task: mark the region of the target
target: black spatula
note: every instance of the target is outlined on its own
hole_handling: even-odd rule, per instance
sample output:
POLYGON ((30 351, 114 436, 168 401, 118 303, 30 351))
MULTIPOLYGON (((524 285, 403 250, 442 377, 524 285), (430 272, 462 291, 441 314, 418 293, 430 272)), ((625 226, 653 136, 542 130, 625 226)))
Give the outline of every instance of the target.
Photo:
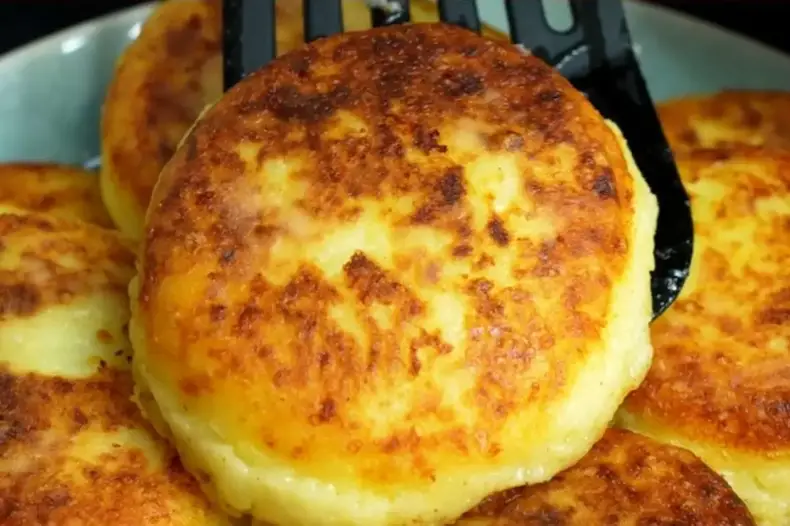
MULTIPOLYGON (((550 28, 541 0, 499 0, 505 2, 512 41, 549 63, 581 90, 604 116, 617 123, 627 140, 634 158, 653 192, 658 198, 660 208, 655 243, 656 267, 652 275, 653 318, 661 314, 677 297, 688 275, 693 245, 693 230, 690 205, 633 50, 621 0, 569 0, 574 23, 568 30, 560 32, 550 28)), ((247 74, 264 66, 276 56, 274 0, 224 0, 224 31, 225 85, 228 89, 247 74)), ((303 0, 305 39, 309 41, 343 31, 341 0, 303 0)), ((440 20, 480 32, 481 25, 476 0, 438 0, 440 20)), ((371 0, 371 19, 374 26, 409 22, 409 0, 371 0)))

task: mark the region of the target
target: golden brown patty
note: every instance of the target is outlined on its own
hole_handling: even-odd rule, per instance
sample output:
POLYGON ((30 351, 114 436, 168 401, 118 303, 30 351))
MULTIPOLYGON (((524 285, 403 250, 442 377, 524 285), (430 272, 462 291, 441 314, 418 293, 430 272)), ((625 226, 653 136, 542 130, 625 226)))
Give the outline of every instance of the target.
MULTIPOLYGON (((139 37, 125 52, 119 61, 105 103, 102 124, 102 191, 109 210, 115 222, 123 232, 135 238, 142 237, 144 216, 152 190, 162 168, 175 150, 182 137, 207 104, 214 102, 221 95, 220 34, 220 19, 217 1, 197 0, 168 0, 159 7, 145 24, 139 37)), ((288 0, 276 2, 277 48, 281 54, 303 44, 302 0, 288 0)), ((344 0, 343 5, 344 25, 349 30, 370 28, 370 12, 363 0, 344 0)), ((412 20, 416 22, 436 20, 436 7, 426 0, 418 0, 411 3, 412 20)), ((501 34, 484 27, 484 35, 501 38, 501 34)))
POLYGON ((9 163, 0 165, 0 203, 13 204, 25 210, 50 214, 60 217, 82 221, 105 227, 111 227, 112 223, 103 205, 99 189, 99 179, 93 174, 77 168, 49 163, 9 163))
POLYGON ((105 101, 102 120, 102 155, 101 188, 106 205, 114 221, 125 234, 137 238, 141 237, 143 219, 153 186, 162 167, 170 157, 184 134, 204 107, 222 94, 220 44, 220 14, 216 4, 203 0, 172 0, 162 3, 144 25, 140 35, 121 56, 105 101))
POLYGON ((647 327, 650 316, 649 280, 656 205, 615 129, 606 124, 583 96, 541 61, 457 27, 438 25, 409 25, 330 37, 285 56, 243 81, 203 116, 161 175, 149 213, 139 278, 132 303, 136 377, 146 411, 177 444, 188 465, 211 474, 209 489, 230 507, 279 524, 430 524, 451 520, 490 492, 545 479, 582 457, 601 435, 624 395, 641 381, 651 358, 647 327))
POLYGON ((57 202, 46 210, 61 215, 88 216, 82 193, 67 191, 60 184, 63 171, 51 171, 52 179, 32 179, 43 194, 37 197, 33 186, 19 194, 19 206, 13 206, 14 195, 4 193, 0 211, 0 523, 6 526, 72 525, 163 526, 223 525, 228 521, 210 507, 193 478, 181 467, 173 450, 154 434, 132 401, 131 348, 124 329, 129 317, 127 285, 133 271, 134 255, 119 234, 87 223, 22 210, 21 206, 41 203, 50 195, 57 202))
POLYGON ((683 179, 691 197, 695 224, 695 250, 690 277, 674 306, 651 326, 656 356, 646 382, 627 401, 621 418, 624 425, 660 439, 688 447, 725 476, 762 524, 786 525, 790 522, 790 333, 790 155, 735 148, 731 150, 701 152, 677 158, 683 179))
POLYGON ((546 483, 509 490, 489 497, 459 520, 455 526, 527 526, 668 525, 725 526, 749 526, 755 523, 746 507, 723 479, 691 453, 683 449, 660 444, 648 438, 627 431, 611 429, 580 462, 546 483))
POLYGON ((666 102, 657 107, 665 133, 674 151, 679 154, 686 153, 697 148, 718 148, 730 146, 750 146, 790 148, 790 93, 778 92, 743 91, 727 91, 713 95, 704 95, 688 97, 666 102))

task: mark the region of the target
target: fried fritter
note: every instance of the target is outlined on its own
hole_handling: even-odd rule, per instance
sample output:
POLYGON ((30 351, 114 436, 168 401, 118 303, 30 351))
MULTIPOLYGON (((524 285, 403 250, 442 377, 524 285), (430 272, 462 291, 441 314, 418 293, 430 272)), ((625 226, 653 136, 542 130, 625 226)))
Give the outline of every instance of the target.
POLYGON ((489 493, 527 483, 543 482, 582 457, 599 437, 625 395, 641 381, 652 358, 647 329, 651 314, 649 279, 657 206, 621 137, 570 84, 538 59, 451 25, 421 24, 336 35, 290 53, 240 83, 202 117, 162 173, 150 208, 138 279, 132 290, 134 365, 141 403, 191 467, 225 506, 280 525, 435 524, 453 520, 489 493))
POLYGON ((160 171, 175 150, 183 135, 204 107, 218 98, 222 92, 219 2, 212 3, 206 0, 170 0, 162 3, 145 23, 139 36, 120 57, 113 79, 106 96, 102 118, 102 164, 100 177, 102 194, 109 213, 121 231, 137 240, 141 236, 144 216, 152 190, 160 171))
POLYGON ((681 98, 659 104, 658 110, 665 133, 674 152, 681 155, 702 148, 723 148, 731 146, 751 146, 784 149, 790 149, 790 92, 725 91, 714 95, 703 95, 681 98))
POLYGON ((691 198, 695 225, 695 248, 689 279, 676 303, 651 326, 656 358, 645 383, 627 399, 619 419, 622 425, 666 442, 678 444, 692 451, 727 478, 734 490, 745 500, 760 524, 778 526, 790 523, 790 389, 790 199, 790 153, 742 147, 713 151, 699 151, 677 157, 681 175, 691 198))
POLYGON ((615 526, 667 525, 724 526, 753 526, 754 522, 747 508, 723 479, 690 452, 676 447, 660 444, 648 438, 623 430, 610 429, 580 462, 546 483, 513 489, 491 496, 461 518, 454 526, 596 526, 605 524, 615 526))
POLYGON ((67 219, 82 221, 104 227, 112 227, 112 222, 103 204, 100 193, 98 178, 93 174, 77 168, 62 165, 45 163, 9 163, 0 165, 0 204, 12 204, 25 210, 50 214, 67 219))
POLYGON ((130 372, 131 349, 125 329, 129 315, 127 288, 135 260, 129 244, 118 233, 76 219, 95 219, 96 183, 81 187, 67 171, 46 168, 47 176, 39 177, 43 169, 28 172, 12 171, 8 175, 30 181, 33 185, 16 194, 11 188, 23 189, 19 180, 0 182, 0 395, 0 523, 6 526, 74 525, 119 526, 196 526, 229 524, 226 518, 208 503, 195 480, 181 467, 174 450, 151 429, 132 400, 133 384, 130 372), (42 209, 48 213, 29 212, 23 208, 42 209))

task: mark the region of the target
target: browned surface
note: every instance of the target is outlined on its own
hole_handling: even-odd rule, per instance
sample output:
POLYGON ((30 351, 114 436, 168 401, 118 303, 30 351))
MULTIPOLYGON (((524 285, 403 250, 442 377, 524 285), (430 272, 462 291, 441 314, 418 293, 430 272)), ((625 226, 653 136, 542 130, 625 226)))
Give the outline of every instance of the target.
POLYGON ((0 203, 13 205, 26 210, 45 213, 68 219, 83 221, 105 227, 111 227, 112 223, 101 200, 98 177, 91 173, 77 168, 47 163, 9 163, 0 165, 0 203))
MULTIPOLYGON (((104 184, 117 185, 120 192, 129 200, 129 204, 111 212, 125 233, 139 238, 144 214, 154 185, 162 168, 175 150, 181 138, 206 105, 214 102, 222 93, 220 54, 220 19, 217 2, 205 0, 168 0, 161 5, 144 25, 141 35, 124 53, 119 62, 106 98, 102 127, 104 184), (133 220, 122 216, 135 215, 133 220)), ((282 54, 303 44, 302 0, 279 0, 276 4, 277 34, 277 51, 282 54)), ((346 30, 356 30, 370 27, 370 13, 363 0, 346 0, 342 3, 346 30)), ((416 22, 437 20, 436 8, 425 0, 412 1, 412 19, 416 22)), ((503 39, 500 34, 485 28, 484 35, 503 39)))
POLYGON ((656 357, 645 384, 627 399, 625 410, 697 443, 771 454, 790 451, 790 362, 787 355, 790 342, 790 176, 790 154, 743 149, 708 151, 679 157, 679 168, 691 197, 695 221, 695 255, 691 276, 677 303, 651 326, 656 357))
MULTIPOLYGON (((614 136, 583 97, 540 61, 455 27, 423 24, 330 38, 284 57, 240 84, 205 116, 164 171, 154 199, 142 261, 140 313, 149 370, 180 390, 180 403, 218 426, 228 440, 246 440, 311 476, 362 477, 369 486, 431 481, 437 467, 472 466, 520 454, 512 440, 502 453, 502 431, 517 415, 539 430, 551 416, 543 411, 565 394, 585 356, 599 345, 613 281, 620 280, 629 251, 633 184, 614 136), (292 245, 312 246, 334 229, 356 224, 366 204, 383 207, 380 236, 392 235, 394 250, 389 264, 377 253, 354 252, 332 277, 292 245), (493 197, 473 189, 470 163, 485 150, 486 155, 512 154, 518 170, 516 192, 527 199, 493 214, 493 197), (447 291, 463 305, 462 348, 443 340, 441 314, 430 310, 424 299, 433 286, 447 291), (300 164, 282 193, 305 186, 292 207, 280 208, 267 163, 283 156, 300 164), (471 129, 472 139, 487 146, 453 157, 438 129, 471 129), (453 405, 443 401, 443 375, 470 375, 471 385, 453 405), (333 321, 330 309, 349 308, 365 344, 333 321), (557 236, 513 227, 521 220, 543 220, 561 233, 557 236), (343 115, 364 120, 366 131, 335 135, 343 115), (414 244, 407 235, 421 232, 447 245, 414 244), (369 312, 379 305, 393 326, 379 325, 369 312), (474 218, 473 205, 489 210, 474 218), (384 419, 374 432, 373 413, 384 419)), ((496 168, 491 168, 486 181, 496 181, 496 168)))
POLYGON ((790 146, 790 93, 749 91, 727 91, 712 95, 693 96, 666 102, 658 106, 659 115, 669 142, 676 153, 686 153, 698 148, 718 148, 730 146, 755 146, 786 149, 790 146))
POLYGON ((122 55, 107 94, 103 111, 102 130, 103 184, 115 184, 136 205, 134 210, 109 210, 121 227, 126 220, 115 215, 133 213, 141 217, 145 210, 154 184, 162 167, 172 154, 183 135, 204 107, 220 96, 222 91, 219 29, 220 15, 207 0, 175 0, 164 2, 144 25, 141 34, 122 55))
POLYGON ((134 255, 129 244, 119 237, 118 233, 91 225, 42 214, 7 212, 0 204, 0 330, 3 321, 20 316, 31 316, 54 305, 70 303, 73 299, 103 290, 124 293, 133 272, 134 255))
POLYGON ((105 368, 90 378, 75 380, 31 374, 15 376, 0 364, 0 523, 6 526, 36 526, 47 525, 188 526, 198 524, 217 524, 196 483, 181 466, 174 452, 156 439, 146 439, 147 449, 130 447, 126 433, 133 428, 147 437, 154 435, 130 398, 132 394, 131 377, 127 371, 118 372, 105 368))
POLYGON ((488 498, 457 522, 457 526, 579 526, 615 525, 626 526, 672 525, 721 526, 749 526, 754 524, 749 511, 724 480, 688 451, 658 443, 645 437, 625 431, 611 429, 595 446, 585 458, 547 483, 507 491, 488 498))

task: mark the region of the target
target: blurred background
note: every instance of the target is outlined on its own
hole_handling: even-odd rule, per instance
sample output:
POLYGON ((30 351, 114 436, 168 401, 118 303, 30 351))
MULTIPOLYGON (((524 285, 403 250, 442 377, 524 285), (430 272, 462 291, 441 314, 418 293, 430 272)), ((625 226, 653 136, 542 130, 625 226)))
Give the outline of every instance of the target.
MULTIPOLYGON (((105 13, 144 2, 137 0, 0 0, 0 53, 62 28, 105 13)), ((648 0, 653 3, 667 6, 720 25, 751 37, 790 54, 790 0, 648 0)), ((477 0, 487 2, 499 0, 477 0)), ((301 1, 297 0, 278 0, 283 1, 301 1)))

